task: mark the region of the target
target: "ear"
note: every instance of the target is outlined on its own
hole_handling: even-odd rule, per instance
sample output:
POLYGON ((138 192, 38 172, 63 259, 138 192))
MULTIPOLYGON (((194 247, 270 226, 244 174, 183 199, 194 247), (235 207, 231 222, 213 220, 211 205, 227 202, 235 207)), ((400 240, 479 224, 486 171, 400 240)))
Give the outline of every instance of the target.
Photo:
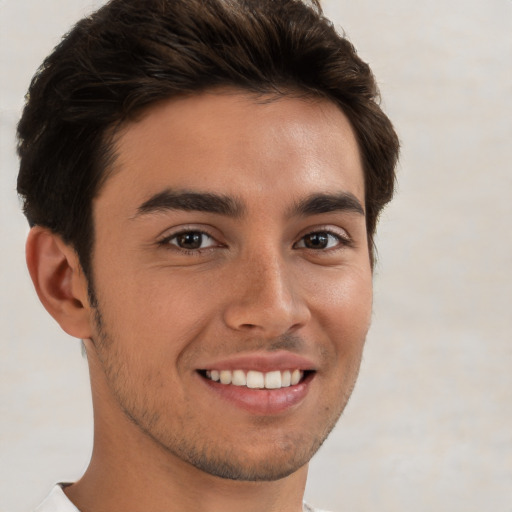
POLYGON ((79 338, 90 338, 92 334, 91 321, 92 315, 88 295, 87 281, 80 265, 77 254, 73 248, 63 242, 61 238, 46 228, 37 226, 32 228, 27 239, 26 248, 26 258, 29 272, 39 298, 44 307, 59 324, 63 330, 72 336, 79 338))

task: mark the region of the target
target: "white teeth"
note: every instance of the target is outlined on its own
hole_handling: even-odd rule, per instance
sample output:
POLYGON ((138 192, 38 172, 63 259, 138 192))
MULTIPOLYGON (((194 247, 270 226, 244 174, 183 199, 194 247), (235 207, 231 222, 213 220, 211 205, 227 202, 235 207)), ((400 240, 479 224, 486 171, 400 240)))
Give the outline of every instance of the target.
POLYGON ((245 372, 241 370, 234 370, 232 374, 232 379, 231 383, 234 385, 239 386, 245 386, 247 383, 245 372))
POLYGON ((282 387, 282 383, 281 372, 279 371, 272 371, 274 372, 269 372, 265 374, 265 388, 268 389, 277 389, 282 387))
POLYGON ((299 383, 303 377, 304 372, 298 369, 281 371, 277 370, 264 373, 252 370, 247 372, 240 370, 206 370, 206 377, 212 380, 226 385, 245 386, 252 389, 278 389, 295 385, 299 383))
POLYGON ((226 370, 222 370, 221 372, 220 370, 220 382, 223 384, 230 384, 232 381, 232 375, 231 371, 226 370))
POLYGON ((251 371, 247 372, 247 387, 254 389, 265 388, 264 375, 262 372, 254 371, 251 371))

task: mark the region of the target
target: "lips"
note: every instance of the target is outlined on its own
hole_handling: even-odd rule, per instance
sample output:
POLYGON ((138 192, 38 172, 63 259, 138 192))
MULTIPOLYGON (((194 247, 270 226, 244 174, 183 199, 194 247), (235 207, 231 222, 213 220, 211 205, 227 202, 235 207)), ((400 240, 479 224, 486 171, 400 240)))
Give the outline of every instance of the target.
POLYGON ((306 398, 316 373, 315 365, 310 361, 300 356, 284 351, 272 353, 259 353, 247 355, 235 356, 231 358, 208 363, 196 372, 212 393, 212 399, 216 397, 238 408, 257 415, 271 415, 285 412, 297 406, 306 398))

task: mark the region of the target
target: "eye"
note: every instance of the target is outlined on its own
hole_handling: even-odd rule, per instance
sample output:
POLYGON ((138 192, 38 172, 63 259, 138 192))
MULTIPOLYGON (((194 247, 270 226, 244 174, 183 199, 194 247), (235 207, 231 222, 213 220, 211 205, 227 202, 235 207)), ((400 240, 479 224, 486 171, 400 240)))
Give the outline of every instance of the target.
POLYGON ((174 235, 162 241, 162 243, 176 246, 184 250, 198 250, 208 248, 216 245, 216 241, 212 237, 205 233, 200 231, 186 231, 174 235))
POLYGON ((308 233, 299 240, 295 246, 297 248, 303 248, 315 250, 322 250, 331 249, 341 245, 346 245, 350 242, 345 238, 338 234, 326 231, 315 231, 317 232, 308 233))

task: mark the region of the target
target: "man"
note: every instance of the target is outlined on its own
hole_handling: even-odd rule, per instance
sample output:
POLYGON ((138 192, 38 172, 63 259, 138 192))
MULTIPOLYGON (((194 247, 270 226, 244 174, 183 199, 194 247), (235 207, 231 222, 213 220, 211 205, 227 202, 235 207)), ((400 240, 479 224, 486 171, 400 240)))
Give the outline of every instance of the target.
POLYGON ((80 21, 46 60, 32 82, 18 132, 21 166, 17 185, 31 229, 27 242, 27 264, 41 302, 67 333, 84 341, 90 370, 95 422, 94 447, 90 465, 79 482, 58 485, 37 511, 267 511, 296 512, 311 509, 302 503, 308 463, 344 410, 356 379, 371 315, 373 239, 378 213, 392 197, 398 142, 391 124, 376 103, 377 89, 368 66, 359 59, 350 43, 336 33, 315 2, 310 5, 297 0, 113 0, 90 17, 80 21))

